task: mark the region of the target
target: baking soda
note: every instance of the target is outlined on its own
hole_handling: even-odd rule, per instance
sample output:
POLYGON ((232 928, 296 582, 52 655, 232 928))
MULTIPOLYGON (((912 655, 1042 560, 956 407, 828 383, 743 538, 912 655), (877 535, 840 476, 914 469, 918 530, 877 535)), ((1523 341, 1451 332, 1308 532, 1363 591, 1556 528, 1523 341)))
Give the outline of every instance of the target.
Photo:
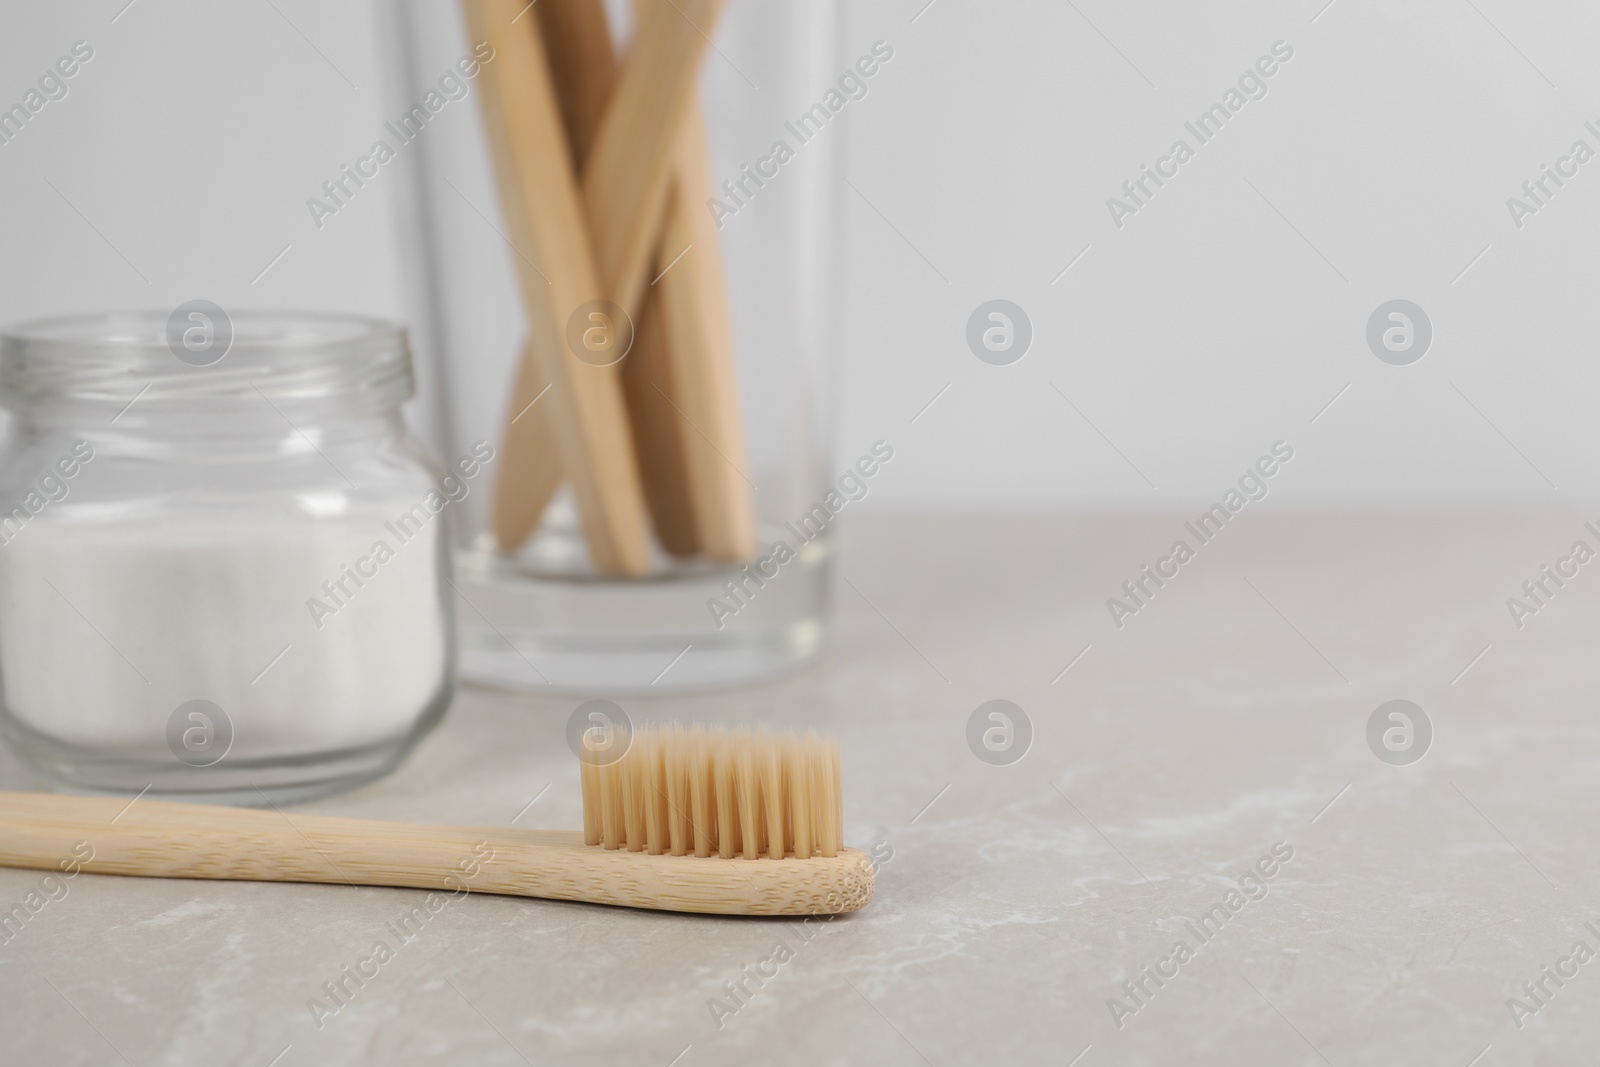
POLYGON ((168 758, 167 720, 181 703, 198 698, 218 704, 234 725, 230 760, 267 758, 369 745, 404 735, 447 682, 447 622, 439 573, 443 519, 428 522, 399 543, 384 523, 414 503, 408 499, 335 514, 227 513, 181 520, 58 521, 41 514, 23 536, 0 549, 0 677, 6 706, 19 723, 58 742, 151 759, 168 758), (371 554, 384 543, 386 560, 324 619, 307 610, 309 599, 328 599, 324 584, 371 554))

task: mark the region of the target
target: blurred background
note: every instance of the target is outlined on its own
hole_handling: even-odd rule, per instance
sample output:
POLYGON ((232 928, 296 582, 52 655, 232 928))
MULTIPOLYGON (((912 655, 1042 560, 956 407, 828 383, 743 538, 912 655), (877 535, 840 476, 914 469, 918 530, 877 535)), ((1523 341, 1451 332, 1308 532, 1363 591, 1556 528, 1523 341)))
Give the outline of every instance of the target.
MULTIPOLYGON (((834 447, 845 458, 886 437, 898 454, 863 509, 1147 509, 1212 502, 1276 440, 1297 450, 1265 506, 1552 506, 1584 499, 1598 484, 1586 454, 1596 377, 1585 288, 1600 200, 1600 161, 1585 165, 1520 221, 1506 204, 1582 139, 1599 150, 1600 82, 1586 47, 1600 29, 1600 10, 1480 0, 1308 0, 1292 4, 868 0, 850 5, 839 50, 851 58, 884 40, 895 56, 826 131, 844 146, 843 347, 834 447), (1107 203, 1187 132, 1276 43, 1293 53, 1249 102, 1134 214, 1115 219, 1107 203), (1015 302, 1032 321, 1033 344, 1020 362, 997 367, 975 359, 964 338, 969 315, 991 298, 1015 302), (1365 342, 1368 316, 1394 298, 1415 302, 1433 325, 1429 351, 1409 367, 1380 362, 1365 342)), ((122 0, 49 6, 8 0, 0 45, 0 105, 12 105, 78 40, 94 50, 67 88, 0 149, 0 322, 109 307, 171 307, 195 297, 237 307, 323 308, 409 318, 396 241, 404 183, 376 180, 318 229, 305 204, 399 112, 381 54, 385 39, 377 7, 367 2, 122 0)))

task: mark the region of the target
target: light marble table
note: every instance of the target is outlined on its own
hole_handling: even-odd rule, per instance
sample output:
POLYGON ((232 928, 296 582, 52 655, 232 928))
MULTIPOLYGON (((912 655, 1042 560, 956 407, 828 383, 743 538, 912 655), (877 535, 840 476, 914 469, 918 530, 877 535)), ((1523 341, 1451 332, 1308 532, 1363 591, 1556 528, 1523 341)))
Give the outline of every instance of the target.
MULTIPOLYGON (((1600 565, 1585 568, 1518 630, 1505 600, 1586 533, 1576 515, 1285 515, 1244 513, 1118 630, 1104 602, 1181 533, 1181 518, 861 518, 844 530, 833 647, 819 668, 765 687, 708 698, 628 702, 635 714, 791 722, 836 732, 845 752, 847 839, 881 856, 877 899, 862 913, 824 923, 694 918, 510 898, 472 897, 446 906, 402 944, 390 928, 419 898, 405 890, 79 877, 0 950, 0 1060, 8 1064, 630 1064, 653 1067, 756 1063, 993 1064, 1591 1064, 1600 1027, 1600 963, 1572 959, 1574 941, 1600 950, 1600 870, 1591 810, 1600 762, 1595 639, 1600 633, 1600 565), (1393 698, 1415 701, 1434 725, 1431 751, 1409 767, 1381 762, 1367 742, 1368 717, 1393 698), (969 715, 992 698, 1016 702, 1036 734, 1021 761, 998 767, 977 759, 965 739, 969 715), (395 956, 319 1028, 306 1002, 384 938, 395 956), (740 1004, 724 988, 781 943, 794 954, 740 1004), (1250 899, 1228 894, 1274 848, 1291 855, 1250 899), (1535 1002, 1520 987, 1541 978, 1550 995, 1535 1002), (1121 986, 1137 978, 1147 992, 1135 1002, 1121 986), (1545 966, 1577 972, 1556 986, 1545 966), (1207 938, 1193 929, 1216 904, 1207 938)), ((561 731, 574 702, 464 690, 443 725, 393 777, 304 811, 484 825, 579 826, 578 776, 561 731)), ((0 870, 0 905, 22 899, 40 875, 0 870)), ((2 763, 0 786, 29 785, 16 763, 2 763)))

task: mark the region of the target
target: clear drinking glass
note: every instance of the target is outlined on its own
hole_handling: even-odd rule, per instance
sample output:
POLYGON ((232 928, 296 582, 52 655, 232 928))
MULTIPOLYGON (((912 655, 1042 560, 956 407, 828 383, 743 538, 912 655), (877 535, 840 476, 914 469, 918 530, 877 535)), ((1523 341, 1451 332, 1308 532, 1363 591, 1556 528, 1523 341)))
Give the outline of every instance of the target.
MULTIPOLYGON (((710 175, 721 204, 695 207, 717 217, 734 338, 746 455, 728 458, 752 489, 757 551, 736 565, 670 556, 657 545, 648 575, 624 580, 599 574, 590 563, 570 495, 560 489, 531 539, 513 554, 498 552, 489 529, 489 493, 468 500, 456 529, 463 676, 492 685, 609 693, 728 685, 760 678, 800 665, 818 653, 824 638, 831 537, 826 506, 831 485, 838 272, 836 220, 843 132, 829 108, 813 110, 852 68, 840 50, 841 6, 835 0, 732 0, 711 36, 696 99, 709 135, 710 175)), ((499 207, 476 83, 461 75, 474 51, 457 4, 402 0, 385 8, 387 49, 393 59, 389 109, 394 116, 416 115, 414 107, 448 99, 397 150, 394 166, 410 320, 422 369, 421 402, 413 414, 424 438, 449 455, 473 439, 500 440, 525 327, 511 247, 499 207)), ((620 54, 626 54, 630 4, 607 3, 620 54)))
POLYGON ((235 315, 197 301, 172 313, 115 314, 34 322, 0 334, 0 402, 13 416, 0 467, 0 728, 11 747, 45 777, 74 790, 182 795, 252 805, 341 789, 388 771, 442 715, 453 691, 454 656, 447 507, 471 492, 481 454, 440 476, 398 414, 414 387, 404 330, 384 322, 326 315, 261 313, 235 315))

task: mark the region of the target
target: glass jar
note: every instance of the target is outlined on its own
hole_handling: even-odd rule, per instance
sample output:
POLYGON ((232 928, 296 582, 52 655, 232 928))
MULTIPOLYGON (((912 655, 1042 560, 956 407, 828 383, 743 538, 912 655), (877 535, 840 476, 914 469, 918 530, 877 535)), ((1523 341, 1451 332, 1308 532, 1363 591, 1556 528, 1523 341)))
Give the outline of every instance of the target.
MULTIPOLYGON (((646 289, 704 256, 721 257, 737 380, 733 391, 743 448, 717 448, 709 463, 727 463, 747 492, 752 546, 740 559, 664 546, 658 514, 647 573, 626 579, 598 571, 589 556, 572 494, 561 487, 526 543, 504 552, 492 531, 491 492, 467 501, 456 527, 463 677, 496 686, 597 694, 693 689, 749 682, 797 667, 819 654, 825 634, 833 519, 843 501, 832 452, 839 259, 837 220, 844 132, 839 111, 875 84, 854 65, 860 51, 874 75, 882 68, 868 41, 844 54, 837 0, 733 0, 711 33, 692 106, 701 114, 708 148, 699 154, 712 200, 693 200, 705 241, 657 249, 646 289)), ((387 124, 382 139, 394 149, 391 181, 402 210, 399 229, 407 312, 420 356, 419 430, 435 449, 451 452, 480 437, 498 443, 518 411, 512 393, 529 324, 518 283, 519 257, 503 214, 481 106, 503 57, 467 33, 459 4, 402 0, 381 10, 390 77, 387 124)), ((709 439, 706 426, 643 386, 627 400, 646 497, 658 457, 638 445, 641 414, 673 423, 692 448, 709 439)), ((604 3, 618 57, 629 49, 633 3, 604 3)), ((526 10, 514 27, 540 35, 547 52, 553 48, 547 3, 526 10)), ((640 345, 620 365, 625 384, 640 345)), ((569 9, 601 0, 559 0, 569 9)))
POLYGON ((414 391, 406 334, 399 326, 357 317, 261 312, 237 315, 197 300, 172 312, 111 314, 33 322, 0 334, 0 402, 12 415, 0 470, 0 729, 15 752, 55 784, 72 790, 164 794, 257 805, 340 790, 389 771, 442 715, 452 695, 455 667, 447 510, 469 493, 493 451, 470 453, 446 474, 436 470, 403 425, 398 408, 414 391))

